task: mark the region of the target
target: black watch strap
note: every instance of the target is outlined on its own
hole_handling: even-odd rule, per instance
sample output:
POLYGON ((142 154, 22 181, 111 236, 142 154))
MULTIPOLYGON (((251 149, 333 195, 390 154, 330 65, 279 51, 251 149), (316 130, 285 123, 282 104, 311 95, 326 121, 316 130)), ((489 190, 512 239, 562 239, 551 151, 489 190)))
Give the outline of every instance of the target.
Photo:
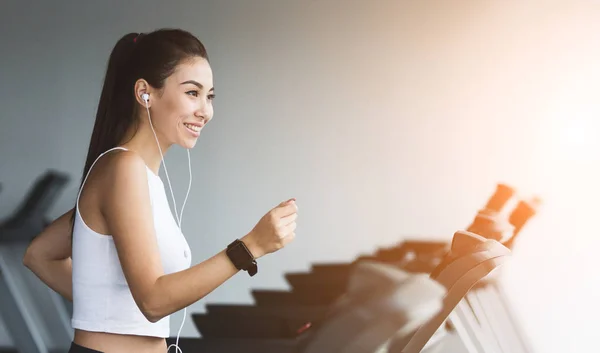
POLYGON ((237 269, 247 271, 250 276, 254 276, 258 271, 256 260, 245 244, 245 243, 238 239, 237 239, 228 245, 226 252, 227 255, 237 269))

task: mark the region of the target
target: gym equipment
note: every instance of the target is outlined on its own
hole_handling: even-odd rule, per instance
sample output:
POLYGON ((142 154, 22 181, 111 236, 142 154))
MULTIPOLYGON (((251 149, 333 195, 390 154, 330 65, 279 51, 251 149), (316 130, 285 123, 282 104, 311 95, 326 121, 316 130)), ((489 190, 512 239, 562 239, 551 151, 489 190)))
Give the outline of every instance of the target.
MULTIPOLYGON (((460 337, 468 352, 508 352, 512 353, 525 352, 532 352, 511 308, 507 297, 494 273, 476 285, 472 289, 449 316, 449 325, 453 327, 460 337)), ((504 184, 498 184, 494 194, 483 209, 479 211, 473 222, 466 230, 490 239, 497 240, 505 244, 509 243, 511 247, 523 226, 535 213, 535 209, 529 201, 520 200, 509 216, 502 214, 502 209, 514 199, 516 194, 515 190, 504 184)), ((534 204, 539 205, 539 199, 533 198, 534 204)))
POLYGON ((72 340, 72 332, 68 311, 61 296, 46 286, 32 273, 22 265, 22 260, 30 241, 50 223, 44 217, 68 182, 69 176, 55 171, 49 170, 34 182, 34 186, 16 212, 6 220, 0 224, 0 312, 16 349, 20 353, 42 353, 67 351, 72 340))
MULTIPOLYGON (((195 323, 203 337, 202 344, 218 349, 218 341, 228 340, 247 344, 254 347, 262 342, 289 341, 297 335, 296 331, 302 322, 318 322, 334 300, 343 294, 352 268, 358 263, 369 260, 392 264, 410 272, 431 273, 450 249, 449 243, 444 242, 422 241, 406 241, 391 248, 381 249, 371 256, 362 256, 351 264, 314 264, 310 273, 291 273, 284 275, 292 287, 292 291, 253 290, 256 306, 234 305, 207 305, 207 314, 192 314, 195 323), (266 330, 267 326, 275 329, 266 330)), ((491 337, 483 334, 481 328, 477 332, 471 331, 466 318, 467 313, 477 326, 479 323, 468 300, 463 300, 449 316, 447 324, 439 329, 429 341, 425 351, 430 352, 436 348, 442 348, 445 342, 459 336, 469 352, 494 352, 493 345, 488 341, 491 337), (484 337, 478 340, 467 337, 478 333, 484 337)), ((494 214, 482 212, 472 223, 479 227, 488 223, 486 237, 503 241, 510 238, 512 243, 525 222, 530 218, 516 217, 517 213, 532 215, 536 212, 527 212, 517 211, 521 206, 517 205, 510 218, 510 222, 515 228, 515 232, 511 232, 506 222, 492 222, 494 214)), ((478 295, 493 292, 497 299, 490 304, 498 309, 510 312, 510 308, 503 290, 492 281, 487 279, 474 286, 469 293, 474 292, 478 295)), ((484 209, 489 211, 507 203, 509 187, 501 183, 484 209)), ((510 326, 517 336, 522 334, 513 317, 506 313, 506 325, 510 326)), ((191 347, 195 347, 192 342, 196 339, 187 339, 191 347)), ((466 229, 475 229, 472 224, 466 229)))
MULTIPOLYGON (((449 316, 449 323, 459 335, 468 352, 508 352, 515 353, 532 351, 528 345, 523 333, 508 302, 508 298, 503 291, 499 282, 495 280, 496 276, 492 274, 475 286, 457 306, 449 316)), ((520 200, 510 215, 503 215, 501 211, 516 194, 512 188, 504 184, 499 184, 494 194, 483 209, 479 211, 473 222, 467 230, 489 239, 493 239, 505 243, 513 244, 524 224, 536 213, 527 201, 520 200)), ((539 205, 539 199, 533 199, 535 203, 539 205)))
MULTIPOLYGON (((311 274, 291 274, 286 276, 293 288, 293 292, 278 292, 286 295, 279 300, 275 290, 263 296, 263 301, 252 307, 239 305, 233 306, 208 306, 208 315, 193 314, 194 320, 204 338, 194 341, 189 339, 180 347, 195 350, 205 349, 214 352, 234 352, 234 346, 244 343, 257 351, 267 351, 266 345, 288 342, 288 346, 277 346, 278 352, 305 352, 292 350, 294 346, 305 347, 311 342, 314 352, 362 352, 366 353, 385 352, 390 338, 394 338, 397 347, 399 338, 406 340, 412 336, 419 324, 405 324, 392 327, 386 319, 386 311, 394 318, 389 303, 377 295, 371 284, 373 275, 360 275, 362 266, 373 266, 373 261, 363 258, 352 265, 315 265, 311 274), (352 283, 363 283, 363 288, 368 288, 371 305, 380 305, 380 310, 368 310, 364 307, 358 308, 351 305, 341 306, 345 309, 324 309, 328 306, 335 308, 351 293, 352 283), (329 325, 327 329, 318 330, 311 336, 311 330, 298 334, 302 321, 321 327, 329 325), (326 283, 313 280, 311 285, 310 277, 333 280, 334 276, 321 276, 335 274, 339 277, 332 285, 321 287, 314 283, 326 283), (319 324, 319 318, 309 320, 311 315, 322 315, 328 312, 323 323, 319 324), (307 287, 299 291, 308 297, 303 297, 294 291, 303 282, 307 287), (329 301, 335 293, 342 293, 337 300, 329 301), (365 320, 358 315, 353 316, 356 311, 373 321, 365 320), (348 285, 340 290, 339 285, 345 281, 348 285), (311 314, 306 308, 313 308, 311 314), (295 326, 290 319, 296 319, 295 326), (342 348, 343 343, 351 345, 342 348), (384 330, 376 325, 388 328, 384 330)), ((452 290, 452 294, 445 297, 445 310, 451 312, 453 307, 474 284, 502 262, 510 251, 498 243, 465 231, 455 233, 450 253, 444 261, 433 261, 434 256, 424 256, 429 259, 419 268, 417 261, 401 260, 420 272, 431 272, 437 268, 440 273, 435 279, 452 290)), ((435 335, 438 325, 425 341, 431 349, 440 348, 445 335, 443 329, 435 335)), ((429 290, 412 291, 413 297, 406 291, 399 299, 406 301, 428 296, 429 290)), ((408 243, 403 245, 408 258, 419 258, 413 251, 425 245, 419 243, 408 243)), ((379 266, 404 273, 396 264, 388 264, 378 261, 379 266)), ((432 243, 439 254, 447 245, 432 243)), ((379 252, 384 256, 399 252, 395 250, 379 252)), ((441 320, 443 322, 448 313, 444 313, 441 320)), ((410 276, 425 276, 424 274, 410 276)))
MULTIPOLYGON (((7 346, 1 346, 0 349, 0 353, 17 353, 16 351, 11 348, 8 348, 13 346, 12 340, 10 336, 5 336, 8 340, 7 344, 9 345, 7 346)), ((5 333, 6 331, 5 325, 2 319, 2 318, 0 314, 0 333, 5 333)), ((2 190, 2 185, 0 182, 0 193, 2 190)), ((1 275, 1 270, 0 272, 0 277, 1 275)))
MULTIPOLYGON (((472 335, 479 341, 485 341, 494 346, 494 351, 516 353, 526 353, 532 351, 511 307, 500 283, 492 276, 484 285, 477 288, 467 295, 466 300, 477 320, 466 317, 472 335)), ((541 201, 536 197, 529 200, 520 200, 507 217, 502 214, 509 200, 513 198, 516 194, 515 190, 505 184, 499 184, 494 195, 484 209, 480 211, 478 216, 484 214, 489 218, 485 223, 475 221, 468 230, 476 230, 478 234, 488 238, 500 239, 507 247, 512 248, 516 239, 524 225, 535 213, 541 201), (504 235, 499 237, 498 230, 505 230, 504 235)), ((463 307, 463 315, 469 315, 468 310, 463 307)))
MULTIPOLYGON (((449 316, 449 323, 459 335, 468 352, 505 352, 515 353, 532 351, 528 344, 511 308, 507 297, 502 289, 501 284, 495 280, 497 276, 493 274, 475 286, 457 306, 449 316)), ((509 216, 503 215, 501 211, 516 194, 512 188, 504 184, 499 184, 494 194, 483 209, 479 211, 473 222, 467 230, 489 239, 493 239, 505 243, 513 244, 524 224, 535 214, 535 210, 527 205, 531 205, 526 201, 520 200, 509 216)), ((535 203, 539 205, 539 199, 533 199, 535 203)))
POLYGON ((396 339, 390 344, 389 353, 418 353, 422 350, 467 293, 473 286, 506 261, 511 251, 496 241, 484 238, 478 235, 464 231, 460 231, 455 233, 452 243, 451 250, 441 263, 431 274, 431 278, 436 280, 447 288, 448 292, 444 300, 444 307, 442 311, 417 330, 410 338, 396 339))

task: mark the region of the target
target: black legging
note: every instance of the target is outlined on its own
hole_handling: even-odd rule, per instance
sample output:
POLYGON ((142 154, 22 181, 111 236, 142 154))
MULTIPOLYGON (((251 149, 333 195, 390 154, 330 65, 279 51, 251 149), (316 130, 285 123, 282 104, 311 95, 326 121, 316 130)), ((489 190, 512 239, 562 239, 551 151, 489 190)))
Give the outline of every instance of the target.
POLYGON ((68 353, 103 353, 103 352, 85 347, 79 345, 73 342, 72 342, 69 350, 68 353))

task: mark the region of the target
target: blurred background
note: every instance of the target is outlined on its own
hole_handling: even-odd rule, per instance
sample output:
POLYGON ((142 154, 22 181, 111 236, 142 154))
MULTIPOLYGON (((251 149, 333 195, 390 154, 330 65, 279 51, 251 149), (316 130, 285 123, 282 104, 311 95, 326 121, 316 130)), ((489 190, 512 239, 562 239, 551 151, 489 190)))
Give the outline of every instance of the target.
MULTIPOLYGON (((465 0, 381 1, 278 1, 274 0, 174 1, 4 1, 1 7, 0 126, 0 218, 8 217, 23 199, 37 177, 52 168, 73 177, 49 214, 53 219, 73 207, 91 133, 108 56, 116 41, 127 32, 146 32, 163 27, 178 27, 192 32, 207 46, 216 90, 215 115, 191 153, 194 181, 185 209, 182 226, 197 264, 225 248, 233 239, 248 233, 264 213, 286 198, 296 197, 299 208, 297 239, 286 248, 260 260, 258 277, 239 274, 187 310, 202 313, 206 303, 252 303, 250 288, 287 289, 284 272, 307 270, 312 262, 344 262, 407 238, 448 240, 456 230, 465 228, 499 182, 506 182, 525 194, 540 195, 544 205, 528 226, 503 273, 504 282, 524 329, 538 353, 590 351, 596 345, 600 290, 596 259, 600 241, 597 229, 600 164, 600 3, 595 1, 485 1, 465 0)), ((179 208, 188 188, 187 156, 183 148, 173 147, 165 158, 179 208)), ((188 316, 181 335, 185 337, 200 336, 188 316)), ((171 318, 172 332, 178 332, 182 311, 171 318)), ((0 324, 0 346, 9 341, 0 324)))

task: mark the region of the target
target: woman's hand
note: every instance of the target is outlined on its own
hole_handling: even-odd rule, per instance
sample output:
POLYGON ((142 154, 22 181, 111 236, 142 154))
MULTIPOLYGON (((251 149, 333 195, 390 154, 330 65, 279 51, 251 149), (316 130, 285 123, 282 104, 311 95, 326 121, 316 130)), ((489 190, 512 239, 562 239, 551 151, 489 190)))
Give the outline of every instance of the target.
POLYGON ((265 214, 251 231, 242 240, 252 253, 255 258, 258 258, 281 249, 294 239, 295 235, 297 213, 296 198, 291 199, 283 202, 265 214))

